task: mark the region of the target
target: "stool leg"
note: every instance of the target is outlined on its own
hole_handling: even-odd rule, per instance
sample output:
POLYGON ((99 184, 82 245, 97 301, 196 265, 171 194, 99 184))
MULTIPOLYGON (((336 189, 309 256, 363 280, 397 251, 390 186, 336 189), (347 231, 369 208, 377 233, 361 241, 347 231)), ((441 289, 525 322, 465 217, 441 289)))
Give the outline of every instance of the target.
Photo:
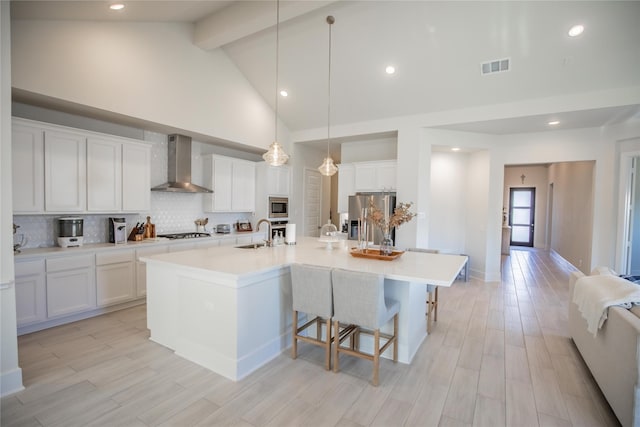
POLYGON ((333 334, 335 342, 333 348, 333 356, 334 361, 333 366, 333 371, 338 373, 339 369, 339 357, 338 348, 340 344, 339 337, 339 322, 335 319, 333 323, 334 327, 334 332, 333 334))
POLYGON ((433 317, 433 292, 428 292, 427 309, 427 333, 431 333, 431 329, 433 317))
POLYGON ((295 310, 293 310, 292 331, 292 346, 291 355, 292 359, 296 359, 297 357, 297 340, 296 335, 297 337, 298 319, 298 312, 295 310))
POLYGON ((398 314, 394 315, 393 335, 394 339, 393 350, 393 361, 397 363, 398 357, 398 314))
POLYGON ((325 369, 330 371, 331 367, 330 365, 331 353, 331 345, 332 341, 331 337, 332 335, 331 331, 332 329, 331 324, 331 320, 329 317, 326 321, 326 326, 325 349, 325 369))
POLYGON ((373 366, 373 380, 372 382, 374 386, 378 386, 379 382, 379 364, 380 342, 380 332, 377 328, 374 333, 374 343, 373 366))
POLYGON ((434 321, 437 321, 438 307, 438 289, 439 289, 436 285, 435 292, 434 311, 434 321))

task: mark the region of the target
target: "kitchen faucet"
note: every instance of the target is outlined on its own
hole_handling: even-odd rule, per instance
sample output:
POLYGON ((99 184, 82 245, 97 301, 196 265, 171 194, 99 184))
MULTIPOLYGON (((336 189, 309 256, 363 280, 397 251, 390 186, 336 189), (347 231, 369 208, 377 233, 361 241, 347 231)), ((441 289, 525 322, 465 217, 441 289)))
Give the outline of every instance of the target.
POLYGON ((264 218, 259 220, 256 226, 256 231, 259 231, 260 227, 260 225, 264 222, 266 222, 268 226, 268 239, 265 239, 265 243, 267 247, 271 247, 273 243, 272 240, 272 226, 271 222, 267 219, 264 219, 264 218))

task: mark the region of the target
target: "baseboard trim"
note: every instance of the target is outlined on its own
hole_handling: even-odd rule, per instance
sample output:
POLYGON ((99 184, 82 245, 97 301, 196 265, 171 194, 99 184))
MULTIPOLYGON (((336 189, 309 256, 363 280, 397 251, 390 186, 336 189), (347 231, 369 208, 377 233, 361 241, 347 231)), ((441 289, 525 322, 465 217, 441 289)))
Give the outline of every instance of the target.
POLYGON ((19 367, 11 371, 0 374, 0 396, 4 397, 18 392, 24 390, 24 387, 22 381, 22 371, 19 367))

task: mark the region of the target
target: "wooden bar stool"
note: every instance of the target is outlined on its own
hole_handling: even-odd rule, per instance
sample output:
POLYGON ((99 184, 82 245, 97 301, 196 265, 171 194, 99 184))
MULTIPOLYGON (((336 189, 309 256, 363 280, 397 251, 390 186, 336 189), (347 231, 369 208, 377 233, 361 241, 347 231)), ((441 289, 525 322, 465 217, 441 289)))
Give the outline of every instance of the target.
POLYGON ((343 353, 373 361, 373 376, 372 385, 377 386, 379 382, 379 356, 393 343, 393 362, 398 360, 398 315, 400 307, 400 302, 384 297, 384 276, 376 274, 356 272, 338 269, 334 269, 332 273, 334 308, 333 324, 334 332, 333 362, 334 372, 339 372, 339 354, 343 353), (374 335, 373 354, 361 352, 359 346, 361 333, 374 335), (387 323, 393 319, 393 335, 383 334, 379 329, 387 323), (351 346, 345 347, 340 344, 349 337, 351 346), (349 324, 354 326, 347 327, 340 331, 340 324, 349 324), (385 345, 380 346, 380 338, 386 340, 385 345))
MULTIPOLYGON (((432 322, 437 320, 438 294, 438 287, 434 285, 427 284, 426 314, 427 318, 427 333, 431 333, 432 326, 432 322)), ((406 251, 429 253, 439 254, 439 250, 435 249, 407 248, 406 251)))
POLYGON ((331 320, 333 313, 332 279, 330 268, 300 264, 292 264, 291 271, 293 310, 292 333, 292 347, 291 356, 293 360, 297 358, 297 340, 325 347, 325 369, 330 371, 331 345, 331 320), (305 313, 315 318, 308 321, 302 326, 298 326, 298 312, 305 313), (300 334, 314 324, 316 324, 316 338, 300 334), (322 327, 324 323, 326 332, 324 341, 322 337, 322 327))

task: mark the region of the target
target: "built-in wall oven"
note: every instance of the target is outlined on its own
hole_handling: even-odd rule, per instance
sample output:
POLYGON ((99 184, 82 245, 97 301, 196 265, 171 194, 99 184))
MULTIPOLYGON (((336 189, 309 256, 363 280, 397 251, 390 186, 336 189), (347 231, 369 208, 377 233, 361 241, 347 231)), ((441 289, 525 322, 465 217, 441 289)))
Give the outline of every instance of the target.
POLYGON ((289 202, 287 197, 269 197, 269 218, 271 219, 284 218, 288 218, 289 214, 289 210, 288 208, 289 202))

